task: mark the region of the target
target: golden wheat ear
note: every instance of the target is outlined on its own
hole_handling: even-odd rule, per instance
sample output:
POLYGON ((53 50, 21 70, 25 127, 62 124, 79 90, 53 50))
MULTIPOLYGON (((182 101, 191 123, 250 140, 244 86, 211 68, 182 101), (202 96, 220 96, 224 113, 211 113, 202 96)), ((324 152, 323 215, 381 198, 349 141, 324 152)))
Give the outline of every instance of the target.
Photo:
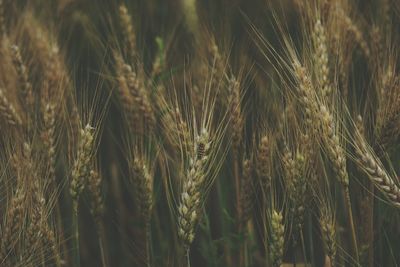
MULTIPOLYGON (((377 188, 385 195, 396 208, 400 208, 400 188, 396 181, 398 180, 387 172, 378 158, 373 151, 369 146, 363 135, 364 130, 358 126, 360 128, 356 129, 354 144, 356 155, 355 160, 360 169, 364 171, 368 176, 377 188)), ((360 116, 357 120, 362 120, 360 116)))

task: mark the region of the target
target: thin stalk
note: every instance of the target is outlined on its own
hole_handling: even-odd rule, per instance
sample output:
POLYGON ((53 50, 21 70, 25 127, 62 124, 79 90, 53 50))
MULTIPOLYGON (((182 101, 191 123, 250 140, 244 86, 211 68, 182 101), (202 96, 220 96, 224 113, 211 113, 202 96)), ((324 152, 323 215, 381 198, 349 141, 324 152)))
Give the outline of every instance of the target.
MULTIPOLYGON (((240 188, 239 167, 238 156, 238 152, 237 150, 233 152, 234 175, 235 183, 236 204, 236 209, 237 219, 238 225, 237 226, 238 234, 241 235, 243 231, 242 230, 242 216, 240 208, 240 194, 241 196, 240 188)), ((246 247, 244 242, 240 248, 239 253, 239 257, 238 266, 245 266, 244 257, 246 247)))
MULTIPOLYGON (((246 227, 247 238, 246 241, 246 247, 247 245, 248 247, 250 242, 250 247, 254 246, 255 241, 254 232, 254 226, 253 224, 254 222, 251 218, 247 223, 245 227, 246 227)), ((246 249, 246 258, 247 256, 246 262, 251 265, 253 264, 252 257, 249 255, 251 255, 248 249, 246 249)))
POLYGON ((374 185, 371 181, 369 191, 370 189, 370 196, 369 201, 370 201, 369 205, 368 224, 368 231, 369 245, 370 243, 368 250, 368 266, 373 267, 374 265, 374 245, 373 247, 374 241, 374 233, 373 235, 374 229, 374 185))
MULTIPOLYGON (((229 247, 228 242, 224 242, 222 246, 223 246, 223 249, 224 253, 223 253, 225 261, 226 266, 232 266, 232 259, 231 252, 229 247)), ((224 203, 224 201, 220 181, 222 180, 218 180, 216 184, 216 189, 218 201, 220 203, 224 203)), ((224 222, 222 217, 219 218, 221 218, 220 222, 221 222, 222 235, 225 235, 227 227, 223 227, 224 222)))
POLYGON ((43 248, 40 250, 41 265, 43 267, 45 267, 46 266, 45 255, 43 248))
POLYGON ((189 267, 191 266, 190 261, 190 248, 187 248, 185 255, 186 259, 186 266, 189 267))
MULTIPOLYGON (((60 237, 60 240, 64 241, 65 240, 64 236, 63 223, 61 213, 60 204, 60 200, 58 200, 56 205, 56 209, 57 227, 57 231, 60 237)), ((69 262, 66 244, 66 242, 61 242, 61 248, 62 252, 61 254, 64 258, 66 262, 69 262)), ((61 267, 61 263, 58 261, 56 261, 56 265, 57 267, 61 267)))
POLYGON ((308 262, 307 259, 306 250, 304 236, 303 231, 300 231, 300 236, 302 249, 304 261, 304 262, 306 266, 308 262))
POLYGON ((359 256, 357 243, 356 234, 355 230, 353 217, 349 190, 348 186, 345 186, 344 189, 344 193, 346 210, 348 214, 348 222, 351 232, 351 239, 353 250, 353 256, 357 263, 359 263, 359 256))
POLYGON ((73 205, 72 224, 74 237, 73 240, 74 243, 73 246, 74 255, 73 260, 73 266, 78 267, 80 266, 80 257, 79 238, 79 232, 78 213, 78 201, 73 201, 73 205))
POLYGON ((146 235, 146 264, 148 267, 152 266, 151 261, 152 257, 151 256, 151 234, 150 223, 148 222, 145 227, 146 235))
POLYGON ((308 217, 308 224, 307 222, 308 228, 308 235, 310 242, 310 252, 311 262, 311 266, 315 266, 315 259, 314 246, 313 231, 313 223, 311 214, 309 213, 307 217, 308 217))
POLYGON ((104 223, 101 219, 101 221, 97 223, 99 243, 100 252, 101 254, 102 266, 104 267, 108 267, 108 257, 106 251, 107 251, 106 247, 105 236, 105 232, 104 223))

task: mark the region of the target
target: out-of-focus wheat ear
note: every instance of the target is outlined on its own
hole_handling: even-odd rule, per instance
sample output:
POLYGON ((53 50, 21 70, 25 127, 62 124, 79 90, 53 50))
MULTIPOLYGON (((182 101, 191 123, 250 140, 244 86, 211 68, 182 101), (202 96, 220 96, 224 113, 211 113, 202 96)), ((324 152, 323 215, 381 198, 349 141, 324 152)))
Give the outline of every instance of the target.
POLYGON ((204 170, 208 157, 210 146, 209 134, 206 129, 203 129, 199 136, 196 138, 194 154, 190 160, 190 164, 183 182, 183 189, 180 198, 180 203, 178 209, 178 235, 182 241, 185 249, 189 251, 190 246, 193 241, 195 236, 195 232, 200 213, 202 193, 204 189, 205 175, 204 170))
POLYGON ((232 148, 235 154, 240 151, 240 147, 243 135, 243 130, 244 120, 243 115, 241 109, 241 99, 240 84, 234 76, 230 79, 228 87, 229 93, 229 102, 230 114, 231 118, 230 120, 231 124, 232 136, 232 148))
MULTIPOLYGON (((230 124, 232 136, 232 140, 231 147, 232 147, 233 173, 235 182, 236 204, 236 210, 238 221, 238 231, 241 232, 241 210, 240 206, 241 194, 240 190, 241 186, 240 162, 241 158, 241 149, 243 130, 244 120, 241 111, 240 83, 236 79, 233 75, 230 81, 229 80, 228 89, 229 98, 228 102, 228 106, 230 113, 230 124)), ((243 255, 240 256, 240 262, 244 259, 243 255)), ((242 261, 241 264, 245 264, 242 261)))
POLYGON ((161 37, 156 37, 155 42, 156 40, 157 47, 157 51, 152 67, 151 77, 153 81, 161 74, 166 70, 166 53, 164 41, 161 37))
MULTIPOLYGON (((49 175, 50 181, 49 192, 57 192, 58 188, 56 173, 57 146, 56 137, 56 105, 49 100, 47 103, 43 101, 44 102, 41 106, 42 110, 43 122, 41 136, 45 149, 47 164, 43 164, 45 169, 44 171, 49 175)), ((57 201, 55 204, 55 216, 57 220, 57 231, 61 238, 64 238, 64 231, 62 225, 62 216, 61 212, 60 203, 57 201)), ((60 255, 55 255, 57 263, 60 255)), ((51 238, 51 233, 48 233, 48 237, 51 238)), ((47 230, 51 232, 51 229, 47 230)))
POLYGON ((280 267, 282 263, 284 251, 284 235, 285 227, 284 225, 282 213, 278 212, 275 210, 272 211, 271 220, 271 232, 269 244, 269 253, 271 264, 274 267, 280 267))
POLYGON ((94 135, 94 128, 87 124, 80 132, 78 147, 77 155, 74 163, 71 175, 70 193, 72 198, 75 203, 75 210, 77 207, 77 203, 80 195, 84 189, 87 183, 88 178, 90 173, 90 163, 93 155, 94 135))
POLYGON ((383 27, 386 31, 390 32, 392 23, 391 17, 391 13, 392 7, 391 0, 383 0, 380 6, 381 8, 380 12, 383 23, 383 27))
POLYGON ((10 126, 20 127, 22 125, 22 121, 20 116, 17 112, 12 103, 10 102, 9 101, 2 88, 0 88, 0 115, 5 123, 9 125, 10 126))
MULTIPOLYGON (((212 62, 213 80, 216 83, 220 82, 221 80, 224 81, 226 70, 226 63, 222 54, 216 42, 215 36, 211 36, 209 40, 208 47, 208 51, 211 56, 212 62)), ((235 86, 233 79, 232 78, 231 82, 230 86, 235 86)), ((217 84, 214 86, 218 86, 217 84)))
POLYGON ((53 184, 53 189, 56 188, 57 183, 56 182, 55 172, 56 158, 56 142, 55 138, 56 124, 56 107, 53 103, 48 103, 44 106, 43 115, 43 124, 42 139, 46 149, 48 164, 48 172, 53 184))
POLYGON ((325 266, 329 266, 333 267, 337 265, 335 263, 337 250, 336 245, 336 223, 334 217, 333 217, 331 212, 327 210, 323 210, 320 215, 320 219, 319 220, 323 243, 324 243, 325 252, 326 256, 325 261, 325 266))
POLYGON ((156 125, 156 121, 155 116, 150 100, 148 93, 145 87, 145 82, 142 77, 139 76, 139 74, 135 73, 132 69, 128 64, 124 64, 123 70, 125 75, 127 84, 129 91, 133 98, 135 106, 139 109, 135 111, 142 115, 144 122, 143 128, 151 133, 154 129, 156 125))
POLYGON ((246 256, 248 248, 247 242, 248 244, 247 236, 248 232, 246 226, 250 220, 252 215, 255 193, 253 181, 253 171, 252 160, 246 158, 242 163, 242 171, 241 173, 238 187, 239 199, 237 203, 238 207, 238 230, 239 234, 244 234, 244 241, 241 245, 239 256, 239 264, 242 266, 246 265, 246 256))
POLYGON ((99 244, 103 267, 109 266, 108 262, 106 234, 104 224, 103 218, 104 214, 104 202, 102 194, 102 179, 100 174, 96 170, 92 169, 88 178, 88 186, 91 196, 91 212, 94 218, 96 224, 99 241, 99 244))
POLYGON ((241 188, 240 203, 241 217, 240 220, 242 225, 245 225, 250 219, 252 214, 254 202, 254 187, 253 180, 254 182, 253 174, 253 170, 252 161, 249 159, 244 159, 242 166, 241 188))
POLYGON ((395 74, 394 67, 388 67, 384 72, 383 76, 379 85, 378 93, 379 99, 379 105, 377 111, 377 115, 375 128, 376 142, 374 149, 379 152, 378 156, 382 156, 382 152, 390 149, 390 146, 398 141, 400 136, 400 76, 395 74))
POLYGON ((118 96, 122 104, 123 110, 126 117, 127 122, 130 132, 136 132, 135 129, 140 128, 139 115, 135 112, 134 107, 135 105, 133 97, 130 93, 126 78, 124 72, 124 66, 125 64, 121 56, 115 53, 114 56, 116 63, 116 72, 118 84, 118 96))
MULTIPOLYGON (((42 229, 42 219, 45 218, 44 209, 45 202, 44 198, 40 195, 39 186, 37 182, 33 182, 33 188, 27 193, 28 195, 29 206, 28 217, 27 215, 29 221, 26 226, 26 236, 25 240, 27 247, 34 248, 39 247, 42 258, 43 256, 43 251, 41 250, 40 243, 42 236, 41 227, 42 229)), ((28 177, 31 178, 33 177, 28 177)))
POLYGON ((304 67, 298 62, 293 62, 294 73, 298 81, 298 86, 297 90, 299 95, 299 101, 303 107, 305 115, 306 124, 309 129, 310 133, 312 137, 318 137, 319 119, 318 121, 319 108, 315 98, 314 91, 311 80, 304 67))
POLYGON ((138 205, 141 216, 145 224, 146 240, 145 239, 146 257, 146 262, 148 266, 151 266, 151 233, 150 224, 152 215, 153 207, 153 182, 154 178, 147 165, 145 161, 137 154, 132 163, 132 168, 135 190, 135 195, 137 205, 138 205))
POLYGON ((54 101, 54 99, 60 99, 60 96, 73 95, 73 88, 71 79, 68 74, 68 71, 65 65, 64 59, 57 44, 48 44, 46 52, 46 56, 47 57, 43 58, 44 64, 44 84, 42 90, 42 98, 48 99, 54 101))
POLYGON ((339 9, 338 12, 339 17, 340 21, 343 25, 346 31, 351 34, 355 41, 357 42, 365 56, 368 60, 370 57, 370 49, 368 44, 364 37, 362 32, 359 28, 348 15, 345 14, 343 10, 339 9))
POLYGON ((271 140, 269 136, 268 135, 264 135, 261 139, 257 149, 256 166, 257 173, 261 183, 262 187, 263 194, 267 194, 267 189, 271 184, 271 140))
POLYGON ((132 169, 135 183, 136 195, 136 200, 140 210, 142 217, 146 223, 146 224, 150 221, 151 217, 151 213, 153 204, 153 178, 148 168, 143 160, 137 157, 133 160, 132 169))
POLYGON ((50 225, 46 224, 42 227, 41 233, 42 231, 44 245, 45 249, 47 246, 52 254, 51 260, 52 259, 53 259, 57 267, 65 266, 65 262, 62 258, 60 252, 59 246, 54 231, 51 227, 50 225))
POLYGON ((294 158, 291 151, 285 145, 284 152, 282 159, 283 165, 285 172, 286 191, 291 202, 289 208, 295 233, 293 235, 293 240, 295 247, 297 244, 298 238, 302 233, 302 229, 304 222, 305 205, 306 199, 307 182, 306 177, 307 177, 306 170, 306 160, 304 156, 300 152, 296 152, 294 158))
POLYGON ((179 139, 183 144, 184 148, 188 151, 193 147, 193 144, 191 138, 191 134, 188 125, 184 119, 180 110, 177 106, 173 111, 174 115, 175 123, 177 125, 177 129, 178 133, 177 134, 179 139))
POLYGON ((1 41, 7 34, 7 29, 6 24, 5 11, 4 0, 0 0, 0 35, 1 41))
POLYGON ((314 48, 315 52, 314 56, 316 77, 321 91, 321 97, 325 98, 330 96, 332 92, 331 91, 332 89, 330 85, 329 78, 329 60, 328 62, 329 56, 327 46, 327 40, 324 26, 322 24, 320 19, 317 19, 314 27, 313 38, 314 48))
MULTIPOLYGON (((28 248, 34 248, 38 247, 43 261, 47 258, 51 258, 57 266, 61 266, 62 261, 57 242, 55 236, 54 232, 49 225, 46 220, 47 218, 45 200, 42 194, 38 184, 36 183, 31 193, 30 204, 32 208, 31 209, 29 215, 29 223, 27 226, 26 234, 27 236, 24 242, 26 242, 28 248), (50 253, 51 257, 46 256, 50 253)), ((46 262, 43 262, 44 265, 46 262)))
MULTIPOLYGON (((380 29, 378 26, 374 25, 371 30, 370 34, 371 44, 371 56, 375 62, 377 62, 381 61, 384 57, 384 42, 382 34, 380 29)), ((379 65, 375 66, 378 67, 378 66, 379 65)))
POLYGON ((119 7, 119 13, 120 25, 122 30, 124 41, 123 48, 126 56, 128 57, 129 63, 133 64, 135 61, 137 55, 136 40, 136 35, 131 15, 130 15, 128 10, 125 4, 121 4, 119 7))
POLYGON ((182 2, 181 0, 185 21, 189 31, 194 34, 197 38, 199 38, 200 30, 200 26, 199 19, 197 11, 196 0, 183 0, 182 2))
POLYGON ((36 252, 40 253, 40 257, 43 265, 45 265, 49 254, 57 266, 61 266, 61 257, 59 248, 53 231, 47 221, 49 213, 49 208, 46 204, 44 188, 48 182, 39 178, 38 177, 38 171, 41 171, 36 164, 31 145, 24 142, 21 161, 21 173, 23 176, 21 182, 27 184, 26 197, 25 199, 27 208, 27 219, 24 242, 24 246, 35 256, 36 252))
POLYGON ((0 253, 0 263, 8 263, 8 256, 17 244, 19 241, 19 233, 22 231, 23 227, 25 212, 25 195, 19 187, 15 193, 12 197, 9 205, 5 213, 5 217, 4 224, 2 228, 2 233, 0 253))
POLYGON ((94 218, 96 222, 99 222, 102 218, 104 214, 104 203, 102 195, 102 180, 100 174, 96 171, 92 169, 88 178, 88 188, 90 192, 91 196, 91 211, 94 218))
POLYGON ((17 73, 19 89, 18 94, 19 92, 19 98, 21 105, 27 114, 29 115, 33 114, 34 110, 34 103, 35 101, 32 86, 28 78, 27 68, 22 59, 19 49, 18 45, 11 45, 12 54, 12 61, 17 73))
POLYGON ((137 73, 133 70, 131 66, 125 63, 119 55, 115 55, 117 76, 119 96, 123 106, 128 122, 131 131, 135 133, 144 134, 146 129, 151 134, 155 127, 156 121, 154 111, 150 102, 150 98, 147 91, 145 89, 145 83, 142 77, 138 77, 137 73))
POLYGON ((79 198, 87 183, 90 173, 90 163, 92 159, 94 147, 94 129, 88 124, 83 128, 81 129, 79 138, 78 143, 78 148, 77 155, 74 162, 71 174, 70 187, 70 194, 72 198, 73 217, 74 221, 73 225, 74 229, 74 251, 75 253, 74 258, 75 262, 73 263, 77 266, 80 266, 79 245, 79 239, 78 216, 78 208, 79 198))

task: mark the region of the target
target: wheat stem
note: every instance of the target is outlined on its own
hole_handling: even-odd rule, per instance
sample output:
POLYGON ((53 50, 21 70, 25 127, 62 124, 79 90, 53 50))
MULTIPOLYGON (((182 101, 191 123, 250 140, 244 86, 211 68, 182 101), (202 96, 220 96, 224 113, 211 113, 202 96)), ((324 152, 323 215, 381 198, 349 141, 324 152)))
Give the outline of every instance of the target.
POLYGON ((73 263, 75 267, 79 267, 80 265, 80 256, 79 237, 79 229, 78 210, 78 203, 79 202, 75 201, 72 203, 73 207, 72 219, 73 237, 73 263))

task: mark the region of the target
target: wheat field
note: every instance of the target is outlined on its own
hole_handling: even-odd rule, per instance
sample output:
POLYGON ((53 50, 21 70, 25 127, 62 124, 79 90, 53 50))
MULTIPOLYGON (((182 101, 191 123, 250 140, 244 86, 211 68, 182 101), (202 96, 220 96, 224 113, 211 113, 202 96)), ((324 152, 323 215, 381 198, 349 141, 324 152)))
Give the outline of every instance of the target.
POLYGON ((0 0, 0 266, 112 267, 117 266, 237 267, 338 266, 400 266, 400 232, 400 4, 398 0, 109 0, 0 0))

